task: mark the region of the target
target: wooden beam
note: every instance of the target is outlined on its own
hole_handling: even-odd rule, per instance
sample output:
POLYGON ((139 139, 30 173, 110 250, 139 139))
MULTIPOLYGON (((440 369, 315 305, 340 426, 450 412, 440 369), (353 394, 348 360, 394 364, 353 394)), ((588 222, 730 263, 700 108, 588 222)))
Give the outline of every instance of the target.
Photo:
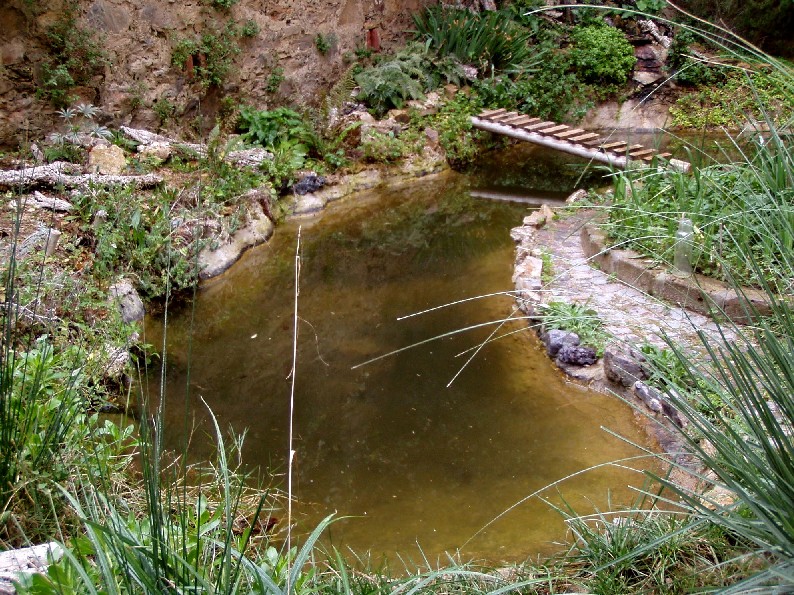
POLYGON ((567 139, 570 137, 578 135, 585 131, 582 129, 571 129, 569 130, 560 132, 554 134, 555 137, 568 140, 567 139))
MULTIPOLYGON (((471 117, 470 121, 474 127, 494 133, 501 134, 589 159, 621 168, 626 168, 628 163, 628 157, 608 151, 612 147, 625 147, 629 144, 625 142, 607 143, 601 146, 588 146, 588 140, 582 139, 582 144, 575 144, 569 140, 561 139, 548 135, 548 129, 562 126, 552 122, 543 122, 527 125, 519 128, 477 117, 471 117)), ((687 162, 675 159, 670 159, 667 166, 687 174, 692 166, 687 162)), ((670 153, 662 153, 657 156, 663 158, 669 157, 670 153)), ((650 159, 646 156, 637 161, 645 161, 650 159)), ((636 145, 627 150, 631 151, 641 145, 636 145)))
POLYGON ((629 157, 636 159, 639 158, 643 158, 647 156, 651 156, 652 154, 656 153, 656 149, 644 149, 640 150, 636 150, 629 153, 629 157))
POLYGON ((568 130, 570 127, 566 125, 556 125, 556 126, 542 130, 543 134, 554 134, 561 131, 568 130))
MULTIPOLYGON (((600 152, 596 149, 591 149, 549 136, 542 133, 529 130, 539 124, 532 125, 521 128, 514 128, 498 123, 472 116, 471 123, 477 128, 523 140, 579 156, 584 158, 608 164, 625 169, 627 161, 625 157, 600 152)), ((543 122, 540 126, 558 126, 553 122, 543 122)))
POLYGON ((509 111, 492 117, 491 118, 492 121, 502 123, 505 121, 521 115, 513 111, 509 111))
POLYGON ((628 153, 636 150, 641 149, 644 147, 641 145, 637 144, 629 147, 617 148, 611 149, 616 153, 628 153))
POLYGON ((551 127, 556 126, 556 123, 551 121, 545 121, 534 124, 521 127, 524 130, 531 132, 539 131, 551 127))
POLYGON ((571 138, 567 138, 568 141, 573 142, 594 141, 594 139, 598 139, 599 135, 595 133, 585 133, 587 134, 578 135, 571 138))
POLYGON ((504 120, 501 120, 500 123, 506 124, 512 126, 517 126, 526 124, 530 123, 534 121, 539 121, 539 118, 533 118, 529 116, 525 115, 518 115, 518 116, 504 120))
POLYGON ((618 142, 613 142, 604 144, 600 146, 600 149, 607 151, 613 150, 618 147, 623 147, 627 146, 627 142, 620 141, 618 142))
POLYGON ((495 109, 483 111, 479 116, 481 118, 490 118, 496 115, 503 113, 507 111, 505 108, 498 108, 500 109, 495 109))
POLYGON ((643 161, 651 162, 654 158, 663 159, 668 159, 672 154, 668 152, 662 152, 664 153, 659 153, 655 155, 650 155, 643 157, 642 158, 643 161))

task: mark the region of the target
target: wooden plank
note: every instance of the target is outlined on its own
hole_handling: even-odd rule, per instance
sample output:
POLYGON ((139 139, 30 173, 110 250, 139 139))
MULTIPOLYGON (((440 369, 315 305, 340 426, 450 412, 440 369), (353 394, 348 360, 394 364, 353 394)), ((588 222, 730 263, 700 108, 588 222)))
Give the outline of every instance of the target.
POLYGON ((636 150, 641 149, 644 147, 642 145, 636 144, 638 145, 633 145, 629 147, 617 148, 612 149, 613 152, 620 154, 628 153, 636 150))
POLYGON ((592 141, 599 138, 599 135, 595 133, 587 133, 566 139, 571 142, 575 142, 592 141))
POLYGON ((558 125, 551 128, 549 128, 542 130, 543 135, 544 134, 554 134, 554 133, 563 131, 569 129, 569 126, 565 125, 558 125))
POLYGON ((555 137, 562 139, 567 139, 570 137, 578 135, 585 131, 582 129, 571 129, 571 130, 559 132, 554 134, 555 137))
POLYGON ((540 122, 535 124, 527 125, 523 126, 522 129, 529 132, 538 131, 555 126, 556 126, 556 123, 551 121, 540 122))
POLYGON ((628 143, 621 141, 617 142, 613 142, 604 144, 600 146, 600 150, 601 149, 605 151, 612 150, 618 147, 623 147, 627 146, 628 143))
POLYGON ((539 121, 541 119, 523 115, 517 117, 506 120, 501 121, 500 123, 511 126, 519 126, 539 121))
POLYGON ((665 153, 660 153, 656 155, 650 155, 643 157, 642 158, 643 161, 650 162, 655 158, 662 159, 667 159, 672 156, 672 154, 668 152, 663 152, 665 153))
POLYGON ((634 158, 642 158, 653 154, 657 151, 654 149, 643 149, 641 150, 637 150, 629 152, 629 157, 634 158))
POLYGON ((518 112, 510 111, 505 113, 489 118, 494 122, 502 123, 506 120, 519 116, 518 112))
POLYGON ((505 108, 500 108, 498 109, 486 110, 480 113, 478 117, 483 118, 489 118, 493 116, 498 115, 507 111, 505 108))

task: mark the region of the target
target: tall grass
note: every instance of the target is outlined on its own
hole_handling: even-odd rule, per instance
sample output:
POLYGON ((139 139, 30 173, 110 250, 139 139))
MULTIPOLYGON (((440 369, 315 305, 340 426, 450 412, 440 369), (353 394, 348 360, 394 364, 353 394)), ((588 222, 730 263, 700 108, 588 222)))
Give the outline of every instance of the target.
MULTIPOLYGON (((609 230, 617 239, 634 245, 662 262, 672 262, 672 232, 681 216, 696 221, 699 253, 694 264, 702 271, 718 274, 743 296, 747 284, 761 289, 771 305, 771 313, 762 315, 749 300, 744 303, 746 326, 731 321, 715 303, 711 307, 721 330, 716 340, 701 332, 697 346, 668 345, 676 359, 676 372, 657 366, 656 372, 667 398, 689 423, 678 431, 705 468, 695 488, 658 477, 661 482, 680 498, 694 519, 720 528, 749 545, 757 571, 737 582, 728 591, 788 592, 794 589, 794 316, 791 309, 794 296, 794 151, 791 144, 791 122, 778 122, 767 111, 763 123, 748 122, 758 130, 757 140, 749 147, 736 137, 726 136, 740 157, 732 162, 696 168, 691 178, 656 170, 625 174, 617 180, 617 207, 610 212, 609 230), (693 358, 693 346, 702 355, 693 358)), ((753 57, 757 68, 774 70, 789 105, 794 105, 794 71, 716 27, 700 34, 738 57, 753 57)), ((639 553, 629 552, 624 561, 639 553)))
MULTIPOLYGON (((68 473, 63 457, 64 446, 84 405, 77 390, 82 382, 81 369, 75 366, 74 353, 56 353, 46 334, 33 341, 20 334, 22 308, 19 292, 17 269, 18 259, 18 233, 14 233, 8 254, 2 256, 3 299, 0 305, 0 544, 18 545, 44 538, 52 531, 55 511, 61 507, 57 498, 53 499, 49 491, 49 480, 65 477, 68 473)), ((25 310, 26 317, 36 321, 35 305, 33 310, 25 310)), ((15 229, 19 230, 21 214, 15 218, 15 229)))

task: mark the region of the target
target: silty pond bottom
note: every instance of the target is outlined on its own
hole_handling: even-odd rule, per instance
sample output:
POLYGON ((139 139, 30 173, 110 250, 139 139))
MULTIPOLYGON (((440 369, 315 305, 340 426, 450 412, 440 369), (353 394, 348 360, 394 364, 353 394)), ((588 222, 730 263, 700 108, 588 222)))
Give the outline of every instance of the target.
MULTIPOLYGON (((378 559, 437 557, 462 547, 463 559, 516 560, 555 550, 566 534, 562 517, 538 497, 531 498, 489 525, 501 513, 539 489, 585 468, 641 454, 639 450, 605 431, 602 426, 638 444, 647 442, 630 409, 618 400, 566 382, 527 329, 527 320, 489 325, 428 342, 356 368, 369 359, 461 329, 511 317, 514 301, 507 294, 467 302, 398 321, 402 316, 474 296, 511 290, 514 247, 508 233, 529 212, 526 205, 474 198, 471 191, 500 185, 498 160, 477 175, 449 174, 396 189, 374 192, 332 206, 315 218, 284 223, 268 244, 250 251, 225 275, 201 287, 194 303, 168 313, 167 440, 176 447, 183 432, 187 385, 190 389, 189 411, 196 421, 190 456, 200 460, 213 456, 214 442, 203 398, 224 427, 247 432, 243 453, 246 464, 283 473, 286 469, 296 237, 299 225, 302 229, 297 380, 295 403, 295 494, 301 527, 308 531, 329 512, 348 517, 333 524, 326 539, 378 559), (493 333, 505 336, 487 344, 467 363, 472 351, 493 333)), ((560 483, 561 494, 583 514, 616 503, 630 504, 643 480, 641 473, 606 466, 560 483)), ((527 149, 523 174, 510 173, 509 192, 562 199, 571 189, 575 176, 550 173, 540 151, 527 149), (535 162, 544 174, 541 182, 522 177, 535 162)), ((162 342, 162 321, 148 320, 145 339, 156 346, 162 342)), ((542 494, 559 504, 555 487, 542 494)))

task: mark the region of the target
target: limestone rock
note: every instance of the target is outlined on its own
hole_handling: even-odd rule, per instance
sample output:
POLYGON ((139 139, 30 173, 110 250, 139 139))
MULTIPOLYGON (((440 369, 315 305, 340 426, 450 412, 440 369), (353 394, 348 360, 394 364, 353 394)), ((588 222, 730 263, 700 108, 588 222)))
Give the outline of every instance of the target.
POLYGON ((120 175, 126 166, 126 157, 123 150, 116 145, 104 146, 99 145, 92 148, 88 157, 88 169, 89 173, 108 175, 120 175))
POLYGON ((137 149, 140 156, 145 159, 149 159, 159 163, 165 162, 172 155, 172 149, 169 142, 159 141, 155 141, 151 143, 139 145, 137 149))
POLYGON ((633 392, 650 410, 656 413, 662 413, 663 409, 662 404, 662 399, 658 392, 641 381, 637 380, 633 386, 633 392))
POLYGON ((540 208, 533 212, 528 216, 524 218, 523 224, 537 228, 542 227, 553 219, 554 213, 549 205, 543 204, 540 208))
POLYGON ((583 189, 578 189, 571 194, 567 197, 565 202, 568 204, 573 204, 577 203, 581 201, 587 197, 587 190, 583 189))
POLYGON ((552 329, 542 334, 541 339, 546 346, 547 352, 552 359, 556 358, 561 349, 566 346, 578 346, 580 343, 580 337, 575 333, 557 329, 552 329))
POLYGON ((265 214, 259 203, 253 203, 249 206, 250 220, 232 236, 229 241, 216 249, 205 248, 198 254, 199 277, 203 280, 217 276, 225 271, 238 260, 244 251, 253 246, 261 244, 268 240, 274 231, 274 225, 270 218, 265 214))
POLYGON ((557 355, 557 362, 563 364, 567 364, 579 366, 586 366, 594 364, 598 359, 596 352, 593 348, 579 345, 563 345, 560 349, 557 355))
POLYGON ((634 386, 635 382, 646 379, 647 376, 642 366, 642 355, 632 350, 629 352, 614 344, 609 346, 605 349, 603 361, 606 377, 611 381, 622 385, 627 388, 634 386))
POLYGON ((124 279, 112 285, 109 289, 110 299, 118 305, 122 318, 125 323, 135 322, 143 319, 145 312, 143 303, 131 281, 124 279))

